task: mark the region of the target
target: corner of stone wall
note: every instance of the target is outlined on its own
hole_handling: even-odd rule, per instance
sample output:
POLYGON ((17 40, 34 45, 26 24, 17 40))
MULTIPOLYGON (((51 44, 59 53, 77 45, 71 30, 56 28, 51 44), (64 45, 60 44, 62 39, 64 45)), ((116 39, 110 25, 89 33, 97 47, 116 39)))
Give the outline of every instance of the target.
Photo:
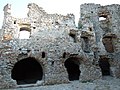
POLYGON ((100 68, 98 66, 92 65, 82 65, 84 64, 80 65, 81 74, 80 75, 80 80, 81 82, 86 81, 87 82, 92 81, 97 79, 101 79, 102 78, 102 74, 100 68))

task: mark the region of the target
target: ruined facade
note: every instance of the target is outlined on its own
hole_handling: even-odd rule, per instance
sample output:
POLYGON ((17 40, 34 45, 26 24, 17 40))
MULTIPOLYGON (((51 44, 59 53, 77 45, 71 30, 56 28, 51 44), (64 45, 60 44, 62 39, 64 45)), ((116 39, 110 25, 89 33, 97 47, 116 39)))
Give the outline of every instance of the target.
POLYGON ((16 88, 22 85, 30 84, 31 85, 45 85, 52 84, 67 83, 71 81, 77 80, 81 81, 92 81, 98 79, 102 79, 102 77, 108 75, 116 78, 120 78, 120 58, 119 60, 120 52, 120 25, 119 27, 120 21, 120 5, 115 5, 101 6, 98 4, 82 4, 80 10, 80 19, 78 24, 78 28, 76 28, 74 18, 75 20, 74 14, 67 14, 66 16, 55 14, 49 14, 45 12, 42 8, 35 4, 32 3, 28 5, 29 10, 26 18, 16 18, 11 16, 11 5, 7 4, 4 8, 4 17, 2 29, 0 31, 0 72, 0 88, 16 88), (30 35, 25 39, 21 39, 21 32, 26 31, 30 35))

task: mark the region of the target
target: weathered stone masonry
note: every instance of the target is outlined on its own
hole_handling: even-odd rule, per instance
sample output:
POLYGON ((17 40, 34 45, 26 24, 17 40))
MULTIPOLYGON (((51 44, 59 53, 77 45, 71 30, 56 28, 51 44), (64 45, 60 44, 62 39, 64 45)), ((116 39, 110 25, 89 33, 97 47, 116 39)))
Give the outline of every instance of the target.
POLYGON ((74 14, 67 14, 66 16, 55 14, 49 14, 45 12, 42 8, 35 4, 33 3, 28 5, 29 10, 27 18, 23 18, 19 19, 11 16, 11 5, 7 4, 4 8, 4 17, 2 29, 0 31, 0 84, 0 88, 16 88, 20 85, 28 84, 41 85, 67 83, 70 81, 78 80, 81 81, 92 81, 97 79, 101 79, 103 75, 108 75, 112 76, 116 78, 120 78, 120 58, 119 60, 120 52, 120 12, 120 5, 115 5, 101 6, 98 4, 82 4, 80 10, 80 19, 78 24, 78 28, 76 28, 74 18, 75 20, 74 14), (21 39, 19 33, 23 31, 30 33, 28 39, 21 39), (101 20, 102 17, 105 20, 101 20))

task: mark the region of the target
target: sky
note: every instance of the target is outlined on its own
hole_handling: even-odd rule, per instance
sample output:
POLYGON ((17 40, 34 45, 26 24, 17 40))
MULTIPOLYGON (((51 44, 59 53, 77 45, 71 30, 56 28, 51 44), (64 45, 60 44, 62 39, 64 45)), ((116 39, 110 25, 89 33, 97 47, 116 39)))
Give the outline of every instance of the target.
POLYGON ((12 16, 16 17, 17 18, 23 18, 27 17, 28 8, 27 7, 28 3, 35 3, 41 7, 48 13, 52 14, 56 13, 66 15, 68 13, 72 13, 76 16, 75 17, 76 26, 80 16, 80 5, 86 3, 92 3, 104 5, 116 4, 120 4, 120 0, 0 0, 0 28, 1 28, 3 21, 4 14, 3 9, 4 6, 8 3, 12 5, 11 8, 12 8, 11 12, 12 10, 12 16))

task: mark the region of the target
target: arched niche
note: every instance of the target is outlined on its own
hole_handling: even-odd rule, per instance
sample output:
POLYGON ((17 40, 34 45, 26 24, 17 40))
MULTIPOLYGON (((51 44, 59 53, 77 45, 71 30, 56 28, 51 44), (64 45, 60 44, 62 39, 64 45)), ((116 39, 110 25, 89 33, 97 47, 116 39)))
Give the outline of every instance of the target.
POLYGON ((99 65, 101 69, 102 75, 103 76, 110 76, 111 75, 110 71, 111 73, 110 68, 109 58, 102 56, 101 56, 99 60, 99 65))
POLYGON ((109 35, 105 35, 102 40, 104 46, 107 52, 112 53, 116 52, 115 51, 115 44, 114 44, 116 40, 117 36, 114 34, 107 34, 109 35))
POLYGON ((77 57, 70 57, 67 59, 66 60, 64 63, 66 69, 68 73, 68 78, 70 81, 79 80, 80 74, 81 70, 80 72, 79 65, 80 65, 79 58, 77 57))
POLYGON ((32 57, 28 57, 28 58, 23 59, 19 61, 16 63, 15 64, 11 72, 11 75, 12 79, 16 80, 16 81, 18 85, 25 84, 35 84, 38 80, 42 80, 43 76, 43 69, 41 65, 36 59, 32 57))

